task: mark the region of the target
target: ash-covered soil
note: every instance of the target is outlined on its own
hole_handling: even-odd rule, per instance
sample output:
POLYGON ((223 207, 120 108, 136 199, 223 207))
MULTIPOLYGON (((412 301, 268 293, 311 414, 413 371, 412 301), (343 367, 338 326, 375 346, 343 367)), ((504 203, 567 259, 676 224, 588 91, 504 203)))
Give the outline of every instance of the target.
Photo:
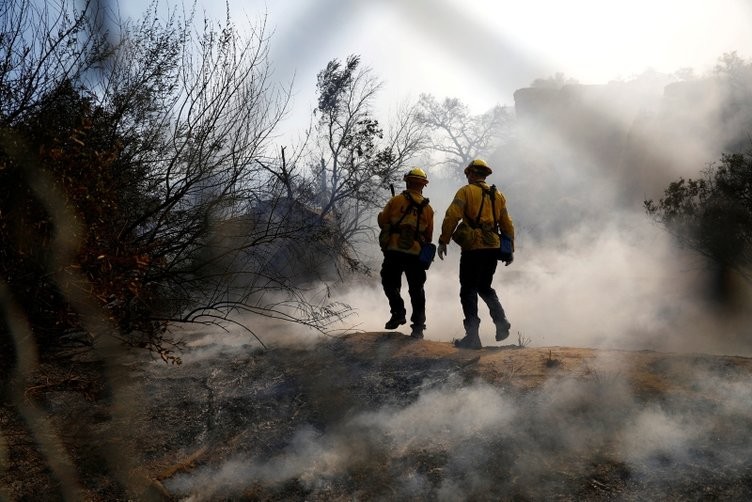
POLYGON ((44 364, 23 393, 7 392, 0 409, 0 499, 20 500, 311 500, 752 500, 752 359, 738 357, 597 350, 556 347, 539 348, 507 346, 461 351, 444 342, 417 341, 397 332, 353 334, 304 345, 287 343, 260 350, 257 345, 205 347, 185 354, 183 365, 176 366, 132 356, 112 368, 95 362, 74 362, 63 367, 44 364))

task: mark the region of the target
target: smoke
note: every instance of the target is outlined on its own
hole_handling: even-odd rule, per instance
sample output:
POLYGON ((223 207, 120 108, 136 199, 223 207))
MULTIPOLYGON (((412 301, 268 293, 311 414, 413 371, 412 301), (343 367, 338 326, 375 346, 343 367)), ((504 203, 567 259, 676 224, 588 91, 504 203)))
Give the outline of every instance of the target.
MULTIPOLYGON (((180 350, 181 361, 186 364, 207 362, 211 364, 212 360, 234 356, 240 353, 251 353, 261 350, 265 345, 280 348, 288 347, 309 348, 314 346, 327 336, 321 330, 291 321, 282 321, 278 319, 258 315, 248 316, 234 315, 229 322, 216 321, 216 323, 193 323, 171 326, 171 335, 184 345, 185 350, 180 350)), ((353 329, 342 328, 342 332, 347 332, 353 329)), ((341 333, 336 329, 335 334, 341 333)))
MULTIPOLYGON (((720 316, 704 301, 705 267, 699 257, 688 250, 679 249, 668 233, 641 214, 632 213, 605 223, 603 228, 576 227, 554 242, 531 242, 525 240, 524 230, 518 242, 514 261, 508 268, 499 263, 493 284, 512 325, 512 336, 502 344, 517 343, 519 339, 530 339, 532 346, 570 346, 637 350, 690 351, 716 353, 751 354, 752 349, 747 336, 745 318, 720 316)), ((426 285, 427 338, 436 341, 450 341, 463 335, 462 314, 459 298, 459 249, 452 243, 445 261, 436 260, 429 270, 426 285)), ((380 331, 389 317, 389 308, 379 284, 375 281, 369 286, 359 285, 340 291, 342 300, 357 309, 353 324, 365 331, 380 331)), ((482 343, 495 346, 493 324, 483 302, 479 301, 482 343)), ((408 315, 411 311, 406 285, 402 284, 408 315)))
MULTIPOLYGON (((195 500, 207 500, 213 497, 231 495, 248 486, 250 480, 264 484, 278 484, 295 478, 309 488, 314 488, 340 476, 359 465, 365 466, 377 459, 405 456, 416 450, 427 451, 462 450, 463 443, 474 440, 475 436, 493 434, 496 429, 509 426, 514 418, 514 412, 510 402, 495 389, 485 384, 478 384, 465 390, 457 388, 430 390, 422 394, 415 403, 404 408, 388 408, 361 414, 325 433, 310 427, 302 427, 278 456, 268 461, 238 457, 227 462, 218 469, 207 467, 189 475, 178 476, 169 481, 168 488, 178 494, 192 493, 195 500)), ((406 490, 419 489, 423 485, 414 473, 397 480, 406 490)), ((455 462, 459 470, 468 468, 461 452, 455 462)))
POLYGON ((335 493, 353 478, 369 479, 370 494, 378 494, 387 485, 389 495, 400 499, 433 497, 438 500, 459 500, 481 494, 526 493, 534 498, 537 493, 571 493, 572 487, 561 486, 562 480, 592 476, 593 461, 627 471, 635 497, 643 490, 654 494, 678 481, 691 484, 698 467, 711 476, 738 466, 750 453, 747 428, 733 425, 749 422, 751 380, 744 370, 734 374, 733 367, 713 366, 700 360, 679 360, 666 376, 687 379, 661 400, 648 400, 635 394, 628 378, 629 366, 617 351, 592 362, 592 370, 584 375, 550 379, 537 390, 520 394, 479 381, 469 385, 452 377, 439 386, 426 389, 410 404, 360 412, 322 429, 307 424, 298 429, 293 438, 270 459, 241 453, 220 465, 207 465, 189 474, 176 475, 164 484, 172 493, 190 500, 208 500, 237 496, 252 485, 277 486, 293 480, 314 494, 335 493), (422 470, 423 461, 440 465, 440 474, 422 470))
MULTIPOLYGON (((702 169, 718 159, 741 131, 730 131, 721 125, 723 103, 728 103, 723 86, 711 78, 679 83, 664 75, 648 73, 633 81, 597 86, 571 86, 560 89, 535 89, 517 96, 517 125, 513 138, 487 158, 495 170, 489 180, 504 192, 517 232, 515 261, 510 267, 499 266, 493 282, 512 325, 513 338, 530 339, 533 345, 557 345, 746 354, 752 353, 752 343, 748 328, 751 320, 746 307, 732 311, 713 305, 713 269, 696 251, 681 248, 672 235, 645 214, 643 200, 660 197, 668 183, 682 177, 699 177, 702 169)), ((446 342, 463 335, 458 276, 459 248, 450 243, 448 259, 433 263, 427 278, 427 338, 446 342)), ((343 301, 357 308, 363 330, 380 330, 390 314, 376 275, 372 282, 340 290, 343 301)), ((446 209, 462 181, 429 169, 430 182, 425 191, 435 210, 435 241, 446 209)), ((481 337, 484 345, 494 345, 493 326, 481 300, 481 337)), ((747 306, 751 297, 749 284, 739 283, 734 291, 739 305, 747 306)), ((403 295, 410 313, 407 287, 403 284, 403 295)), ((373 247, 374 265, 378 271, 378 251, 373 247)))
POLYGON ((630 463, 637 465, 642 465, 649 459, 658 455, 663 457, 672 456, 681 459, 686 457, 688 448, 697 433, 687 419, 675 416, 658 407, 652 407, 647 409, 640 410, 625 426, 621 433, 620 439, 625 449, 625 459, 630 463))

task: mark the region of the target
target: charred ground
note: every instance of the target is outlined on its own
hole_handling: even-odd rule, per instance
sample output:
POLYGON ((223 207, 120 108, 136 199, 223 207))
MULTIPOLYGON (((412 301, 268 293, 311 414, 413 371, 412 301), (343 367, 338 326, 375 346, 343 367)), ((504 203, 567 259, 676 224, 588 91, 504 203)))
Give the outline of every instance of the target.
MULTIPOLYGON (((448 342, 415 341, 400 333, 360 333, 333 338, 305 347, 287 344, 262 351, 252 345, 218 350, 176 366, 130 359, 124 381, 107 381, 98 362, 79 361, 65 368, 44 363, 34 384, 25 391, 26 400, 42 407, 73 465, 75 483, 86 500, 166 499, 317 500, 429 499, 434 500, 627 500, 750 499, 752 495, 752 359, 738 357, 596 350, 558 347, 522 348, 512 345, 473 351, 454 349, 448 342), (113 458, 130 457, 129 467, 113 466, 113 458), (115 403, 112 396, 132 395, 132 403, 115 403)), ((64 491, 40 445, 38 435, 16 406, 4 400, 0 413, 3 440, 0 496, 12 500, 64 499, 64 491)))

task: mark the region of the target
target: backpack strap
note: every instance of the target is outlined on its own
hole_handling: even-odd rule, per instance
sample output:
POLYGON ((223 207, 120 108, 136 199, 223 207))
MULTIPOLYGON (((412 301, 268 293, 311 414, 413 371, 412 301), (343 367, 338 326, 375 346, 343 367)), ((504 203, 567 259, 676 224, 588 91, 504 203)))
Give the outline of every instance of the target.
MULTIPOLYGON (((467 218, 469 224, 471 228, 478 228, 480 225, 480 220, 482 213, 483 207, 485 200, 485 195, 491 195, 491 202, 493 205, 493 194, 491 190, 487 190, 482 187, 480 187, 482 191, 481 199, 481 203, 477 214, 475 219, 467 218)), ((495 190, 495 186, 492 186, 492 190, 495 190)))
POLYGON ((422 243, 422 237, 420 234, 419 229, 420 221, 423 209, 429 204, 429 198, 424 198, 418 206, 417 213, 416 221, 415 240, 422 243))
POLYGON ((495 209, 495 197, 497 190, 495 185, 491 185, 489 193, 490 191, 491 200, 493 215, 494 223, 494 227, 496 232, 501 238, 504 234, 500 227, 500 224, 497 219, 495 209))
MULTIPOLYGON (((413 199, 409 192, 406 191, 402 193, 408 200, 410 203, 409 209, 416 207, 417 209, 416 223, 415 234, 415 240, 421 242, 421 238, 419 230, 420 220, 422 213, 423 209, 430 203, 429 199, 424 197, 422 201, 418 203, 413 199)), ((398 227, 404 217, 408 213, 405 211, 400 219, 396 225, 398 227)))
POLYGON ((407 191, 403 191, 402 195, 408 200, 410 204, 405 212, 403 212, 400 218, 391 228, 390 233, 399 233, 399 227, 410 209, 417 206, 417 213, 415 235, 415 239, 419 241, 421 240, 419 231, 420 219, 423 208, 427 206, 430 202, 428 198, 425 198, 418 204, 407 191))
MULTIPOLYGON (((407 211, 405 211, 398 220, 392 227, 391 233, 399 233, 399 230, 396 230, 402 222, 406 215, 407 215, 407 211)), ((410 205, 408 209, 414 205, 416 204, 406 191, 401 194, 406 198, 407 198, 410 203, 410 205)))
POLYGON ((491 185, 490 189, 488 193, 491 200, 493 220, 494 222, 494 228, 497 234, 500 234, 499 222, 497 220, 495 208, 495 197, 497 190, 495 185, 491 185))
POLYGON ((495 185, 491 185, 489 190, 483 189, 483 191, 480 208, 474 222, 474 228, 480 227, 480 218, 482 213, 483 205, 486 194, 490 199, 492 210, 492 214, 494 225, 496 232, 500 234, 499 222, 497 220, 495 208, 495 204, 497 189, 495 185))

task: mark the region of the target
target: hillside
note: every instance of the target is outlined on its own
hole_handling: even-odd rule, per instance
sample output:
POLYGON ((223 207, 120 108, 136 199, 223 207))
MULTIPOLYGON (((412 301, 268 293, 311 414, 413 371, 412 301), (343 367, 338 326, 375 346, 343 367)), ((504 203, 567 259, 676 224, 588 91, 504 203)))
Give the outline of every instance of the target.
POLYGON ((126 485, 142 500, 513 500, 672 500, 705 499, 750 500, 752 489, 752 359, 735 357, 507 345, 478 351, 458 350, 446 342, 416 341, 395 331, 329 337, 316 344, 284 343, 263 351, 254 346, 206 345, 186 353, 183 365, 173 366, 132 356, 104 381, 99 363, 79 361, 66 369, 42 364, 36 383, 25 390, 25 405, 12 406, 6 398, 0 410, 0 457, 4 467, 0 477, 0 500, 59 500, 77 493, 87 500, 127 500, 126 485), (28 410, 39 404, 48 423, 28 410), (56 440, 65 446, 67 454, 55 453, 56 440))

